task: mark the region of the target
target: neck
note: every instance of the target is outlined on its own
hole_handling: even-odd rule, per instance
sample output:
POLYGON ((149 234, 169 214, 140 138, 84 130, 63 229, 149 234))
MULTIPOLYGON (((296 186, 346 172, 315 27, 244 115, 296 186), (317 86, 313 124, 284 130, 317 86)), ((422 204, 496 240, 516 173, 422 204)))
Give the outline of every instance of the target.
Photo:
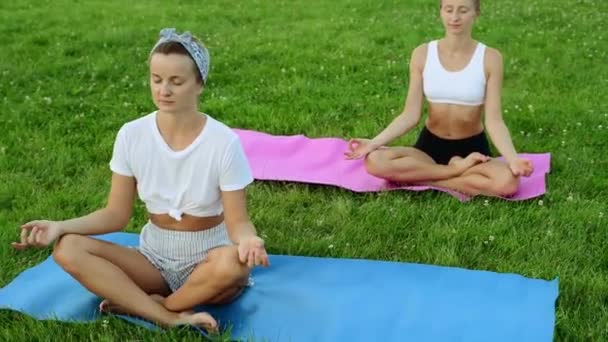
POLYGON ((157 113, 157 123, 165 132, 170 133, 189 132, 195 130, 199 130, 202 124, 206 121, 206 117, 200 113, 195 109, 189 111, 177 113, 171 112, 167 112, 159 110, 157 113))
POLYGON ((474 43, 474 41, 470 34, 457 35, 449 34, 444 37, 442 46, 448 51, 454 52, 458 52, 468 50, 469 46, 474 43))

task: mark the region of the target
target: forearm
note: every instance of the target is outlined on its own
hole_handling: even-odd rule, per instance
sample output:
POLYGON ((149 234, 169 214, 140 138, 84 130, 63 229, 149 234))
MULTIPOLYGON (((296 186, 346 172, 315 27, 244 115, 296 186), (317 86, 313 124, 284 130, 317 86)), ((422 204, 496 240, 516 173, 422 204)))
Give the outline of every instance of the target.
POLYGON ((389 143, 398 137, 403 135, 410 131, 414 127, 416 126, 419 120, 419 116, 403 113, 402 113, 393 120, 382 132, 372 139, 372 143, 378 146, 378 147, 383 146, 389 143))
POLYGON ((118 231, 124 228, 128 222, 128 218, 124 218, 118 213, 110 208, 106 207, 84 216, 59 222, 62 233, 67 234, 94 235, 108 233, 118 231))
POLYGON ((503 121, 499 121, 493 122, 491 121, 486 123, 486 128, 489 134, 491 140, 501 155, 508 161, 512 160, 517 157, 517 153, 514 146, 508 129, 503 121))
POLYGON ((256 229, 251 221, 243 221, 245 222, 240 222, 232 224, 227 223, 227 228, 229 235, 235 244, 239 244, 242 241, 248 238, 257 236, 256 229))

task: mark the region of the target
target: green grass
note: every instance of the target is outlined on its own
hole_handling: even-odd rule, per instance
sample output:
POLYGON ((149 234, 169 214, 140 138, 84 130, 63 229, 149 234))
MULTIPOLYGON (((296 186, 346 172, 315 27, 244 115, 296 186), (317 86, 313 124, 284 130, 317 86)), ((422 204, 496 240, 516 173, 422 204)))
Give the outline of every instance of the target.
MULTIPOLYGON (((408 81, 407 67, 410 51, 419 43, 442 36, 435 0, 385 1, 346 0, 334 1, 181 1, 170 5, 165 1, 19 1, 0 3, 0 34, 3 48, 0 66, 0 287, 10 282, 18 273, 48 257, 50 250, 13 251, 8 244, 17 238, 19 224, 34 218, 64 219, 83 214, 105 205, 110 175, 108 164, 115 135, 121 124, 154 110, 147 84, 147 55, 162 26, 190 30, 207 42, 213 63, 201 109, 231 126, 281 134, 305 134, 309 136, 369 137, 380 131, 402 108, 408 81)), ((501 51, 505 60, 504 115, 519 152, 552 152, 552 172, 548 179, 548 193, 541 199, 515 203, 481 197, 463 204, 443 193, 394 192, 377 194, 357 194, 331 187, 257 182, 247 191, 251 215, 271 253, 375 259, 444 265, 521 274, 537 278, 560 278, 560 295, 557 306, 556 341, 608 341, 608 164, 604 156, 608 145, 608 68, 606 62, 608 3, 604 0, 532 0, 524 1, 484 1, 474 37, 501 51)), ((22 315, 4 311, 0 313, 0 340, 124 341, 194 339, 199 335, 190 331, 152 332, 112 318, 85 325, 35 321, 22 315)), ((146 219, 140 203, 127 230, 136 232, 146 219)), ((395 143, 411 143, 416 136, 413 132, 395 143)))

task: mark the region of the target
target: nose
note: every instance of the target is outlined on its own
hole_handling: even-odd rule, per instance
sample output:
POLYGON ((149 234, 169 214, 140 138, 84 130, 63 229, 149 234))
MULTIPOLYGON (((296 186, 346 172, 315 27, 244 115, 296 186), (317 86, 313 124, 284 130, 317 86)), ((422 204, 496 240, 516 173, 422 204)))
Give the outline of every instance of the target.
POLYGON ((167 96, 171 95, 171 89, 169 84, 167 83, 162 83, 159 88, 159 91, 162 96, 167 96))

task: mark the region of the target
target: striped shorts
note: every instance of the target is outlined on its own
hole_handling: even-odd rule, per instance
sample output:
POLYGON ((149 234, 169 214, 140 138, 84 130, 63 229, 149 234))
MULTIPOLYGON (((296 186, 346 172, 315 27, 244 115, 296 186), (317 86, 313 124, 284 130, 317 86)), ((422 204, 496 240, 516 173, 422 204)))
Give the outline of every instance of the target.
POLYGON ((143 228, 140 234, 140 238, 138 250, 158 269, 172 291, 175 291, 183 285, 188 277, 197 265, 206 258, 209 251, 214 248, 233 244, 229 236, 224 222, 212 228, 201 231, 179 231, 164 229, 155 225, 149 221, 143 228))

